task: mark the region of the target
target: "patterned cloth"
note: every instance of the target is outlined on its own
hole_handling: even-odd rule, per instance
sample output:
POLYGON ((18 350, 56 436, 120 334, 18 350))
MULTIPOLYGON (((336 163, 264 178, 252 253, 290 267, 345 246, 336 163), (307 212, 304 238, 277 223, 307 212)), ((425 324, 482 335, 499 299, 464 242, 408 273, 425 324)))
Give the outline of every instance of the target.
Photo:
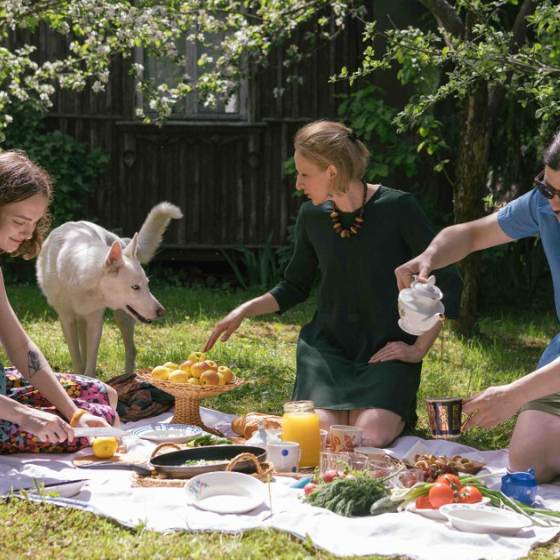
MULTIPOLYGON (((115 421, 115 411, 110 405, 106 385, 99 380, 80 375, 63 373, 55 373, 55 375, 76 406, 104 419, 111 424, 115 421)), ((74 452, 89 445, 89 438, 77 438, 70 442, 65 442, 54 444, 47 442, 40 442, 37 437, 20 429, 18 425, 8 421, 0 419, 0 454, 21 453, 37 453, 41 452, 58 453, 74 452)), ((6 392, 7 396, 23 404, 61 416, 55 407, 32 385, 15 368, 6 368, 5 372, 6 380, 6 392)))
POLYGON ((108 380, 107 384, 117 391, 118 397, 117 411, 122 421, 126 422, 137 421, 141 419, 158 415, 172 408, 174 404, 174 397, 138 377, 135 373, 121 375, 108 380))

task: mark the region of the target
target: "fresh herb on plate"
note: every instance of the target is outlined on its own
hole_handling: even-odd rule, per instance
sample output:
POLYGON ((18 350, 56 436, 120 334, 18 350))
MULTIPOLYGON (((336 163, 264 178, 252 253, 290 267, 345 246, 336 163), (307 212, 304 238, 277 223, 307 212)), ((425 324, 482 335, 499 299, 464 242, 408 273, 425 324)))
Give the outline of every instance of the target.
POLYGON ((356 473, 343 478, 337 478, 331 482, 318 484, 316 488, 303 499, 312 505, 324 508, 340 515, 348 517, 369 515, 371 506, 380 499, 388 495, 389 491, 380 480, 376 480, 364 473, 356 473))
POLYGON ((187 446, 192 447, 200 447, 212 445, 227 445, 232 444, 231 440, 227 438, 222 438, 208 434, 206 434, 197 437, 187 443, 187 446))

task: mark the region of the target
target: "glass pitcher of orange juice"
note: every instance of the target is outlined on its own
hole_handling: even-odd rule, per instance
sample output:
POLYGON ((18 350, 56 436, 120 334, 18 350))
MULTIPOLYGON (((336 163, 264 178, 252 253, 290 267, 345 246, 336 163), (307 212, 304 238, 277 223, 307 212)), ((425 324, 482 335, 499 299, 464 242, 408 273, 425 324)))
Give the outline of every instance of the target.
POLYGON ((284 441, 299 442, 301 451, 300 467, 315 467, 319 465, 321 444, 319 415, 315 412, 313 401, 289 401, 284 404, 284 411, 282 423, 282 432, 281 436, 284 441))

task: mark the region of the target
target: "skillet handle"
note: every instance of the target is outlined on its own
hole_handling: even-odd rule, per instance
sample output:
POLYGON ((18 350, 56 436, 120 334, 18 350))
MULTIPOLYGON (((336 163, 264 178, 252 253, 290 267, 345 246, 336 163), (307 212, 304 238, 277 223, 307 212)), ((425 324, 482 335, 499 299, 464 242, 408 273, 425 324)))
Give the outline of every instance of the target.
POLYGON ((143 476, 148 476, 152 473, 151 469, 139 464, 131 463, 107 462, 101 463, 94 463, 87 465, 80 465, 79 468, 83 468, 101 470, 132 470, 143 476))
POLYGON ((160 450, 165 447, 172 447, 176 449, 176 450, 180 450, 184 448, 176 444, 169 442, 165 442, 156 446, 152 452, 150 456, 150 460, 158 455, 160 450))

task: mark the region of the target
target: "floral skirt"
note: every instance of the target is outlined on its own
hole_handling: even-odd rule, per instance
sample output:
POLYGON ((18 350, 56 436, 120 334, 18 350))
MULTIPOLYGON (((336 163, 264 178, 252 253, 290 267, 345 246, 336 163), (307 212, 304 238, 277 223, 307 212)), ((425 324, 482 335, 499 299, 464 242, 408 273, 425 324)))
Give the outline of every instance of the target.
MULTIPOLYGON (((78 407, 105 419, 109 424, 113 424, 116 416, 115 411, 110 405, 106 385, 99 380, 77 374, 55 373, 55 375, 69 396, 78 407)), ((73 452, 90 445, 88 438, 75 438, 72 442, 52 443, 39 441, 37 437, 20 429, 18 425, 8 421, 0 419, 0 454, 21 453, 37 453, 41 452, 56 453, 62 453, 73 452)), ((6 368, 6 395, 18 402, 28 406, 62 416, 50 402, 14 368, 6 368)))

